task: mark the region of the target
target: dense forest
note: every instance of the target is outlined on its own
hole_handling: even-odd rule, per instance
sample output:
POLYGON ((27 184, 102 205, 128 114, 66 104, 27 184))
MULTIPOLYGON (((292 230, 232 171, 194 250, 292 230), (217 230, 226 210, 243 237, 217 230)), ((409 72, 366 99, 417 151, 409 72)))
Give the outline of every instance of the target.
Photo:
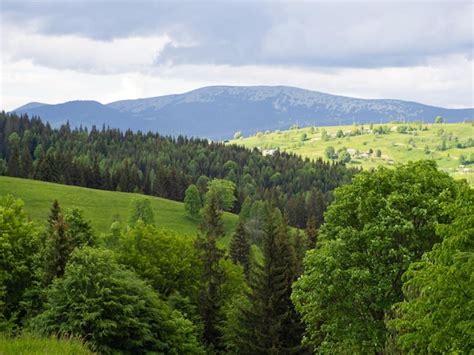
POLYGON ((183 201, 186 189, 194 183, 204 195, 210 179, 216 178, 229 180, 235 184, 236 203, 232 207, 232 212, 239 212, 247 197, 252 200, 269 200, 287 216, 290 225, 303 228, 312 216, 319 227, 323 220, 323 213, 332 198, 331 190, 349 181, 358 170, 346 168, 342 163, 327 163, 320 160, 314 161, 278 151, 272 156, 263 156, 259 151, 196 138, 176 137, 165 137, 152 132, 145 133, 106 128, 81 128, 71 129, 68 123, 55 130, 35 117, 19 116, 2 112, 0 116, 0 174, 101 189, 129 192, 138 192, 183 201))

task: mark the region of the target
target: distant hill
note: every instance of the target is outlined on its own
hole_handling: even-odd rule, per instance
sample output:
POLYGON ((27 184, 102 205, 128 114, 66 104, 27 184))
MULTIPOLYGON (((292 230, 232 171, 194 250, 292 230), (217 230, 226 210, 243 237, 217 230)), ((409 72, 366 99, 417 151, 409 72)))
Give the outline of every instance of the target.
POLYGON ((327 147, 333 147, 336 152, 345 148, 352 155, 348 167, 360 167, 365 170, 381 166, 392 167, 399 163, 404 164, 410 161, 425 159, 431 159, 435 160, 439 168, 456 178, 462 178, 474 185, 474 123, 454 123, 452 124, 383 124, 347 126, 327 126, 323 128, 303 128, 260 134, 229 141, 229 144, 236 144, 251 148, 258 147, 266 155, 276 149, 293 153, 313 159, 321 158, 328 160, 326 151, 327 147), (382 133, 373 134, 381 129, 389 130, 382 133), (466 163, 461 162, 461 156, 465 157, 466 163), (326 131, 326 138, 323 138, 323 129, 326 131), (375 154, 380 149, 381 157, 375 154))
POLYGON ((125 129, 158 131, 163 134, 207 137, 213 139, 228 139, 237 131, 242 131, 244 135, 266 130, 286 129, 295 124, 302 126, 316 125, 323 126, 358 123, 383 122, 398 120, 433 122, 436 115, 441 115, 447 122, 458 122, 474 118, 474 109, 449 109, 405 101, 388 99, 361 99, 339 96, 292 87, 280 86, 211 86, 180 94, 141 99, 117 101, 105 105, 94 101, 73 101, 55 105, 36 103, 30 103, 15 110, 15 112, 39 116, 56 126, 69 121, 72 126, 108 125, 114 127, 125 129))
MULTIPOLYGON (((193 221, 187 217, 182 203, 157 197, 122 192, 106 191, 19 178, 0 176, 0 196, 10 194, 24 201, 27 214, 33 220, 40 223, 46 223, 49 212, 55 198, 64 209, 75 207, 82 209, 86 218, 90 220, 97 233, 108 232, 111 224, 117 218, 124 225, 128 223, 130 202, 134 198, 145 198, 150 200, 154 212, 156 225, 171 230, 191 236, 195 236, 198 232, 198 221, 193 221)), ((224 221, 227 238, 223 238, 223 243, 227 243, 231 233, 237 222, 237 216, 233 214, 224 212, 224 221)))

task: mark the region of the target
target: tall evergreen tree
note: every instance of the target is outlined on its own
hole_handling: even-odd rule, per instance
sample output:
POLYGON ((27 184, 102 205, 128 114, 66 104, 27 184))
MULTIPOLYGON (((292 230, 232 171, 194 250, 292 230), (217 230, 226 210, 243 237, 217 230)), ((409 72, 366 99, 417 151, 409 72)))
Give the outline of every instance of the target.
POLYGON ((230 255, 232 259, 235 263, 240 264, 243 268, 245 274, 248 278, 250 270, 250 248, 249 237, 247 232, 243 221, 239 219, 239 222, 230 243, 230 255))
POLYGON ((219 201, 216 193, 211 193, 208 198, 203 214, 203 221, 201 227, 202 233, 198 238, 196 242, 196 246, 200 260, 203 266, 202 275, 203 288, 200 297, 200 311, 204 326, 203 337, 206 344, 211 347, 217 347, 220 334, 218 328, 218 315, 221 304, 220 293, 223 282, 225 277, 225 273, 220 264, 220 260, 224 257, 224 251, 217 246, 217 239, 224 235, 222 213, 218 208, 219 201))
POLYGON ((311 215, 308 220, 307 223, 306 227, 305 232, 309 245, 310 248, 314 248, 316 246, 317 240, 318 231, 316 225, 316 217, 313 215, 311 215))
POLYGON ((50 224, 48 230, 44 254, 45 267, 44 280, 45 284, 48 285, 52 282, 55 277, 61 277, 64 273, 65 267, 70 254, 72 250, 72 243, 69 235, 66 230, 66 224, 56 200, 51 210, 51 213, 49 217, 50 224))
POLYGON ((255 354, 285 354, 297 352, 301 341, 301 327, 298 322, 289 297, 291 293, 291 284, 294 279, 295 262, 295 256, 288 239, 287 227, 280 214, 269 210, 264 230, 263 251, 264 260, 263 265, 256 264, 249 281, 251 290, 249 295, 250 307, 242 309, 240 319, 241 326, 237 337, 238 347, 242 353, 255 354))
POLYGON ((21 176, 20 161, 19 143, 20 139, 17 133, 15 132, 11 134, 10 135, 8 139, 10 146, 10 153, 8 163, 8 174, 11 176, 17 177, 21 176))

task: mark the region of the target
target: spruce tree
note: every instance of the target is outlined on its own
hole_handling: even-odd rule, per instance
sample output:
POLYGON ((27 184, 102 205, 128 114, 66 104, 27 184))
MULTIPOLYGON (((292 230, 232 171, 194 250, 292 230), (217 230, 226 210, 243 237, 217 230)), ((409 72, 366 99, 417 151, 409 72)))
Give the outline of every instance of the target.
POLYGON ((316 247, 318 231, 316 225, 316 217, 312 214, 308 219, 305 231, 306 236, 308 240, 310 249, 311 248, 315 248, 316 247))
POLYGON ((211 193, 209 196, 203 211, 203 221, 201 225, 202 234, 198 238, 196 242, 196 246, 198 254, 203 266, 201 278, 203 283, 203 287, 200 297, 200 312, 204 324, 203 337, 206 344, 211 347, 217 347, 220 334, 218 328, 218 314, 221 303, 220 290, 225 277, 225 273, 220 264, 220 260, 224 257, 224 251, 217 246, 217 238, 224 236, 222 213, 218 208, 219 201, 216 193, 211 193))
POLYGON ((60 212, 56 215, 58 206, 54 204, 49 218, 49 220, 53 223, 49 225, 45 248, 44 258, 45 262, 45 269, 44 280, 46 285, 49 285, 55 277, 61 277, 64 273, 65 267, 70 254, 72 250, 72 245, 62 213, 60 212))
POLYGON ((250 308, 241 310, 240 321, 241 325, 237 339, 239 349, 242 353, 261 354, 285 354, 297 352, 301 341, 302 333, 299 321, 290 300, 291 284, 295 278, 295 256, 288 238, 287 227, 280 214, 269 210, 264 229, 263 252, 264 261, 262 265, 256 264, 249 281, 251 291, 249 295, 250 308))
POLYGON ((243 221, 239 219, 239 222, 230 243, 230 255, 232 259, 235 263, 239 264, 243 267, 246 277, 250 276, 249 275, 250 269, 250 248, 249 237, 244 225, 243 221))

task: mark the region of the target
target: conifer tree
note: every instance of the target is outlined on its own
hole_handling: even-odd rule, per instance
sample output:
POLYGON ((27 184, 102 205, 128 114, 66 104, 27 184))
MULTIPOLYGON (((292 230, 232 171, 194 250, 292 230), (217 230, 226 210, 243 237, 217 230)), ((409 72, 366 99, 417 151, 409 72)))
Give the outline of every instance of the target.
POLYGON ((44 254, 45 267, 44 280, 45 284, 48 285, 52 282, 55 277, 61 277, 64 273, 65 267, 69 256, 72 250, 72 244, 69 236, 66 230, 66 225, 57 200, 53 204, 49 218, 48 217, 49 225, 44 254))
POLYGON ((288 237, 287 227, 280 214, 269 210, 264 229, 263 250, 264 261, 262 265, 256 264, 249 282, 251 290, 249 295, 250 307, 241 311, 240 321, 241 325, 237 339, 239 349, 242 353, 257 354, 285 354, 298 352, 302 334, 299 321, 290 301, 291 285, 295 277, 295 256, 290 244, 288 237))
POLYGON ((217 246, 217 239, 224 235, 222 213, 218 208, 219 201, 216 193, 210 193, 203 211, 203 221, 201 225, 202 234, 198 238, 196 242, 196 246, 198 254, 203 266, 201 278, 203 283, 203 288, 200 297, 200 311, 204 326, 203 337, 206 344, 211 347, 217 347, 220 334, 218 328, 218 315, 221 304, 220 290, 225 277, 225 273, 220 264, 220 260, 224 257, 224 251, 217 246))
POLYGON ((316 225, 316 217, 313 215, 311 215, 308 220, 306 226, 305 233, 309 243, 309 247, 312 248, 316 247, 318 231, 316 225))
POLYGON ((11 147, 10 150, 10 154, 8 162, 8 174, 11 176, 18 177, 21 173, 20 168, 20 164, 19 143, 20 139, 17 133, 15 132, 10 135, 8 140, 11 147))
POLYGON ((248 278, 250 270, 250 248, 249 237, 244 225, 243 221, 239 219, 238 225, 230 243, 230 255, 232 259, 235 263, 240 264, 243 268, 245 274, 248 278))

